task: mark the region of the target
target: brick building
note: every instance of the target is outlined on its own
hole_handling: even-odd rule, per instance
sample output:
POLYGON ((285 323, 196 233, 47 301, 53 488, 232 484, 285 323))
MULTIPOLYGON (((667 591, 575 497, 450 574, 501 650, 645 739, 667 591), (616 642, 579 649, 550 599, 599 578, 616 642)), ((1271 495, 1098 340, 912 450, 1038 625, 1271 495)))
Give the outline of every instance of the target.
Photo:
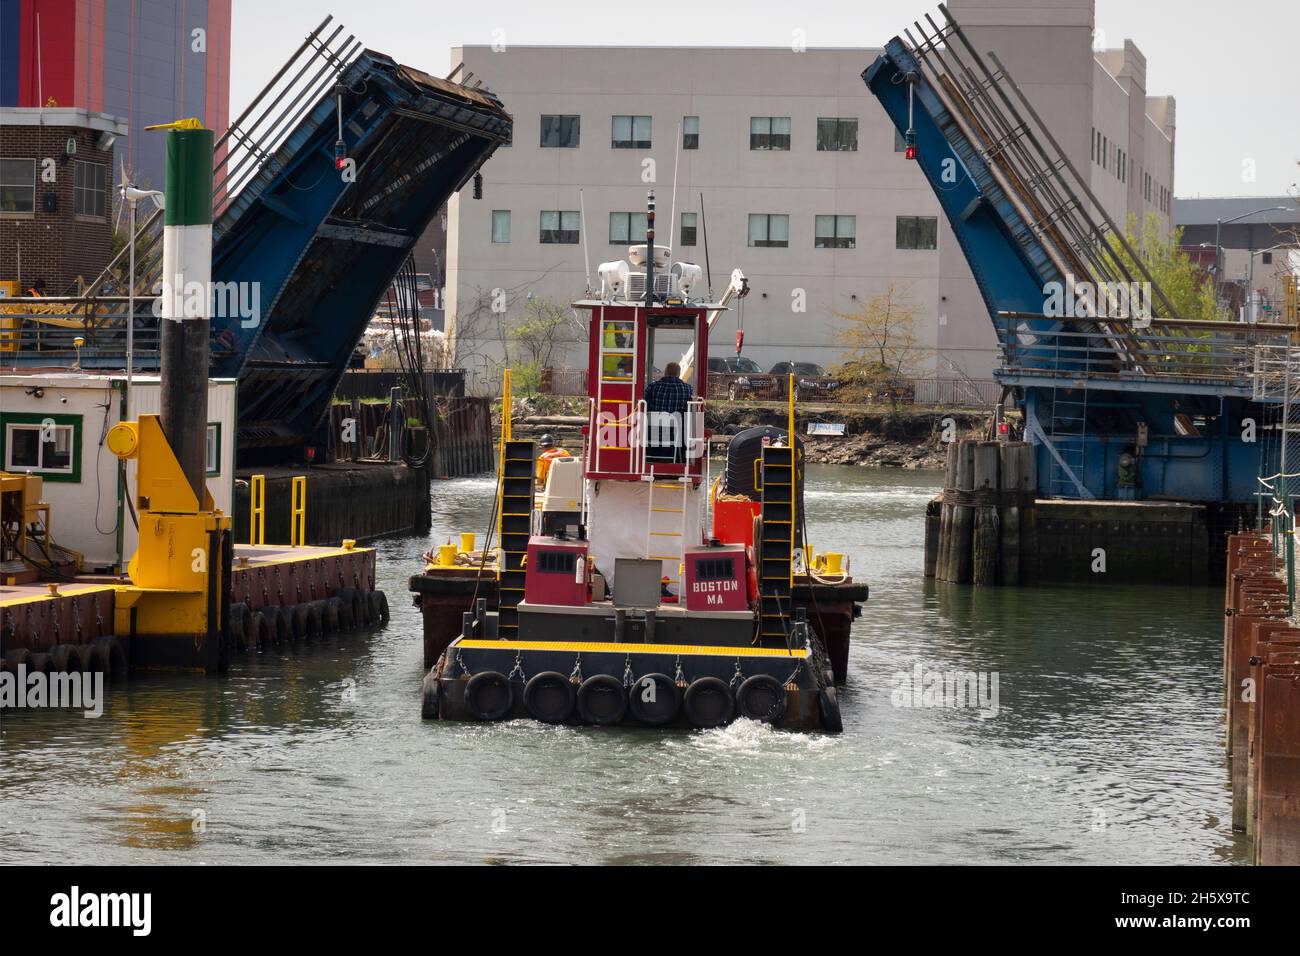
POLYGON ((129 129, 124 118, 72 108, 38 109, 0 108, 0 280, 19 280, 24 293, 42 278, 50 295, 76 292, 78 278, 92 281, 109 261, 114 222, 115 144, 129 129))
POLYGON ((74 107, 125 118, 130 129, 117 148, 137 186, 163 188, 165 136, 144 133, 145 126, 195 116, 220 136, 229 124, 231 0, 0 0, 0 107, 74 107))

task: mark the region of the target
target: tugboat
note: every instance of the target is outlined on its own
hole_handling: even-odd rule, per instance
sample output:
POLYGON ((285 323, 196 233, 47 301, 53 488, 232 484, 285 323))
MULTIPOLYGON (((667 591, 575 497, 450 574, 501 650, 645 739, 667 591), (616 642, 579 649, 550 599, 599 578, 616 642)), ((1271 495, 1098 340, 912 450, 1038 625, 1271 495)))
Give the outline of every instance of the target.
POLYGON ((709 329, 748 288, 739 269, 719 302, 705 300, 703 269, 690 262, 672 262, 670 249, 654 244, 654 193, 650 193, 646 244, 630 247, 627 260, 601 264, 599 292, 573 304, 588 320, 589 406, 581 456, 547 455, 542 488, 536 487, 539 461, 533 442, 512 437, 507 371, 498 472, 495 552, 445 544, 410 584, 425 615, 426 661, 434 661, 423 685, 423 716, 436 719, 490 721, 526 716, 548 723, 716 728, 740 716, 795 730, 841 731, 836 685, 846 667, 849 626, 866 597, 866 586, 853 583, 842 554, 815 555, 804 539, 802 447, 793 430, 793 389, 788 429, 754 428, 730 441, 724 474, 711 476, 705 415, 709 329), (685 346, 679 360, 655 365, 685 346))

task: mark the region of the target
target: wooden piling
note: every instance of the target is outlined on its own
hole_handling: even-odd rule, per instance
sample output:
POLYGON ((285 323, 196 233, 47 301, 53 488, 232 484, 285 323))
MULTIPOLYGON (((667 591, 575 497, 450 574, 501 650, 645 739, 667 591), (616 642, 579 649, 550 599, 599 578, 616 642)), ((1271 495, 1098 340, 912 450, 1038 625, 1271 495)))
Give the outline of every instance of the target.
POLYGON ((996 503, 999 489, 999 442, 981 442, 974 445, 973 453, 973 483, 976 500, 981 502, 974 507, 974 522, 972 546, 972 583, 978 586, 989 586, 997 584, 999 523, 996 503))
MULTIPOLYGON (((974 508, 969 504, 958 503, 953 507, 948 580, 957 583, 969 583, 972 579, 972 551, 974 531, 974 508)), ((962 500, 969 501, 974 490, 975 474, 975 441, 961 441, 958 446, 957 461, 957 492, 962 500)))
POLYGON ((926 508, 925 519, 924 577, 929 578, 935 578, 938 559, 943 503, 942 494, 928 501, 926 508))
POLYGON ((940 513, 940 532, 938 554, 936 565, 936 577, 940 580, 948 580, 949 564, 951 558, 953 505, 950 498, 957 488, 957 466, 959 447, 959 442, 949 442, 946 451, 946 463, 943 502, 940 513))

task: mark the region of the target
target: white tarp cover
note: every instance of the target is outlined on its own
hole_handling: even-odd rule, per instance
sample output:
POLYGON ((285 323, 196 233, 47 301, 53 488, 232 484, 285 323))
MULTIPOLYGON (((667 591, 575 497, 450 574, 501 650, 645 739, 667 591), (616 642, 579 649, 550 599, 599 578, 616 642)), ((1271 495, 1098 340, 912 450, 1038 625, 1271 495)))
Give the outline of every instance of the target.
POLYGON ((675 583, 669 589, 678 593, 679 565, 685 547, 703 544, 699 507, 703 489, 686 482, 684 492, 663 486, 669 483, 661 478, 654 492, 654 509, 685 509, 685 538, 667 532, 682 532, 683 514, 666 511, 650 511, 650 483, 646 481, 626 481, 606 480, 594 482, 590 492, 588 529, 589 551, 597 567, 612 587, 616 557, 646 558, 655 555, 678 555, 673 560, 665 560, 662 574, 675 583), (649 530, 666 534, 648 535, 649 530))

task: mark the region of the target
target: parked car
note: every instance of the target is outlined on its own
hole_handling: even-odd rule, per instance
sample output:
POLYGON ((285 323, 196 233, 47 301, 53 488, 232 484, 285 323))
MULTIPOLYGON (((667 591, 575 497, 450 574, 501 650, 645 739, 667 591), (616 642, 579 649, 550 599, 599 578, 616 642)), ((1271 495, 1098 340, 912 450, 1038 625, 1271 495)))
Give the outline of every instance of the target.
POLYGON ((776 398, 780 396, 780 386, 776 377, 766 372, 752 359, 739 355, 719 358, 711 357, 708 361, 708 381, 710 394, 717 396, 725 393, 730 400, 737 400, 743 398, 776 398))
POLYGON ((833 375, 838 381, 842 400, 869 403, 912 403, 915 399, 915 390, 910 380, 899 375, 880 363, 848 362, 838 367, 833 375))
POLYGON ((781 394, 785 396, 790 374, 795 376, 796 399, 801 401, 814 400, 826 401, 834 398, 841 383, 823 367, 815 363, 807 362, 777 362, 769 372, 777 378, 781 394))

